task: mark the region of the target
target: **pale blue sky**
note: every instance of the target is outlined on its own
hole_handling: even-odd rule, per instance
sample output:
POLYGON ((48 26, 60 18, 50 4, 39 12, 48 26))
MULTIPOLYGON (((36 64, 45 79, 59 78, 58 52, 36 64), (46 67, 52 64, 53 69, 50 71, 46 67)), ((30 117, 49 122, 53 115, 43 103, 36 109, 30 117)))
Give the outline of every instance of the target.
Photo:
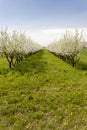
POLYGON ((61 28, 59 29, 70 28, 86 28, 87 26, 87 0, 0 0, 0 27, 5 27, 7 24, 8 28, 24 30, 25 32, 26 30, 29 31, 29 29, 32 33, 32 35, 34 30, 34 34, 36 30, 47 29, 56 29, 61 28))

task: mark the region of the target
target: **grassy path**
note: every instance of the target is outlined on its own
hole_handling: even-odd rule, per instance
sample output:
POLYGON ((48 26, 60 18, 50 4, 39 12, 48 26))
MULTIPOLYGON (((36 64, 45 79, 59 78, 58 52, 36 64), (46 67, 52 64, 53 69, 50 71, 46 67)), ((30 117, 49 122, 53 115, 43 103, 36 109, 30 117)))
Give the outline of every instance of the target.
POLYGON ((37 53, 24 60, 24 61, 17 65, 15 69, 9 70, 8 67, 6 60, 4 58, 0 58, 0 130, 87 130, 87 68, 86 66, 87 60, 86 61, 87 54, 86 50, 85 52, 81 54, 81 60, 76 67, 77 68, 73 68, 69 65, 56 57, 52 54, 47 51, 48 50, 43 49, 37 53))

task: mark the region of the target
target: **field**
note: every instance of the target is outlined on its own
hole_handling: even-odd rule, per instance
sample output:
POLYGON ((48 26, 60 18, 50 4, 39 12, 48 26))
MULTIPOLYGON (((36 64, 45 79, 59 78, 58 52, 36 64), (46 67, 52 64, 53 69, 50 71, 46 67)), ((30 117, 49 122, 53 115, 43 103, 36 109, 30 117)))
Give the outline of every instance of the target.
POLYGON ((73 68, 67 63, 66 63, 49 52, 45 49, 42 49, 37 53, 27 58, 22 62, 18 64, 15 68, 10 69, 9 70, 7 60, 2 57, 0 57, 0 130, 87 130, 87 50, 82 51, 80 55, 80 60, 77 65, 73 68))

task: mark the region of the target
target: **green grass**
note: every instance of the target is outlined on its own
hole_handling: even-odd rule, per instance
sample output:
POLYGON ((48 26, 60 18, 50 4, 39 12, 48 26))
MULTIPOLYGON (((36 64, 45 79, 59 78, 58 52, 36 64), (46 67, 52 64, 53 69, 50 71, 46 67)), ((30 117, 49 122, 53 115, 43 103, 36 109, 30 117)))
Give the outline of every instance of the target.
POLYGON ((82 51, 80 56, 81 58, 78 64, 73 69, 70 65, 59 59, 55 56, 47 51, 47 50, 44 49, 26 59, 14 68, 10 70, 8 67, 8 64, 5 58, 0 58, 0 130, 87 130, 87 50, 82 51))

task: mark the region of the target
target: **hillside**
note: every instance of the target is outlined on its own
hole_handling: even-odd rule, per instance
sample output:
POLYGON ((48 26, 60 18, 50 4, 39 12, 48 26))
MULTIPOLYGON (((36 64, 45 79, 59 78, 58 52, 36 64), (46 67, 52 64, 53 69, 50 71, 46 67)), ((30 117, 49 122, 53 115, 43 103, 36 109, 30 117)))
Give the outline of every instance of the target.
POLYGON ((10 70, 8 67, 7 61, 3 58, 1 56, 0 61, 0 130, 87 130, 87 50, 85 50, 81 54, 81 59, 79 63, 73 69, 70 65, 59 59, 55 56, 46 50, 44 49, 42 50, 41 50, 37 53, 27 58, 22 62, 16 66, 16 67, 10 70))

